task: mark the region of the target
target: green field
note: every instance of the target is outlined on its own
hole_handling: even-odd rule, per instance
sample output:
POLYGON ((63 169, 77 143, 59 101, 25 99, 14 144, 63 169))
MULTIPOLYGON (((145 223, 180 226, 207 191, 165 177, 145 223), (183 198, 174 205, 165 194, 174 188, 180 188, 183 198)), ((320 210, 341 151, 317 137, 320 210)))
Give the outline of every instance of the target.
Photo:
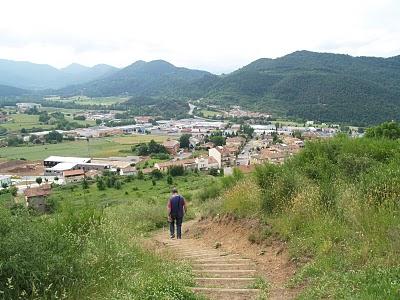
POLYGON ((223 114, 222 113, 217 111, 207 110, 202 110, 200 111, 204 116, 205 117, 213 117, 219 115, 223 114))
POLYGON ((17 159, 24 158, 28 160, 42 160, 51 155, 68 156, 108 157, 109 156, 122 156, 131 154, 130 149, 133 144, 148 142, 153 139, 158 142, 166 140, 167 136, 143 135, 134 135, 130 136, 120 136, 108 138, 104 138, 90 139, 89 143, 86 140, 70 141, 57 144, 52 144, 29 146, 0 148, 0 158, 11 159, 17 159))
POLYGON ((128 98, 130 97, 94 97, 92 98, 84 96, 76 96, 65 99, 48 99, 49 101, 68 102, 75 102, 76 104, 83 105, 105 105, 109 106, 110 105, 117 104, 125 102, 130 99, 128 98))
POLYGON ((51 125, 41 125, 39 121, 39 117, 40 116, 36 115, 18 114, 14 114, 10 116, 12 120, 9 121, 3 124, 1 124, 1 127, 6 128, 8 131, 13 132, 17 132, 24 128, 28 129, 34 127, 40 127, 44 129, 44 130, 48 129, 52 127, 51 125))
MULTIPOLYGON (((10 132, 20 132, 21 128, 29 129, 34 127, 38 128, 42 128, 45 130, 54 128, 54 125, 48 125, 39 123, 39 115, 17 114, 11 114, 11 120, 5 123, 0 125, 1 127, 5 128, 10 132)), ((58 109, 51 109, 46 108, 41 110, 51 112, 57 111, 61 112, 65 114, 65 119, 71 122, 75 122, 81 125, 89 124, 91 126, 95 126, 95 121, 91 120, 86 120, 82 121, 73 119, 73 114, 79 111, 78 110, 58 109)))

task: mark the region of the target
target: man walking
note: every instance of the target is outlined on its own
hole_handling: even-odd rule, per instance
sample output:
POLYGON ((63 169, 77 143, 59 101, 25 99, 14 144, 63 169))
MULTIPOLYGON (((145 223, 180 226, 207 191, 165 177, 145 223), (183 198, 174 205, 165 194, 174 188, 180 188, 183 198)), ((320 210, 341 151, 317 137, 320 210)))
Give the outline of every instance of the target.
POLYGON ((176 224, 177 229, 177 233, 176 235, 177 239, 181 239, 181 228, 184 214, 185 214, 187 209, 186 205, 185 200, 182 196, 178 194, 178 190, 174 187, 172 190, 172 197, 169 199, 167 207, 168 215, 168 220, 170 224, 170 235, 171 239, 175 238, 175 222, 176 224))

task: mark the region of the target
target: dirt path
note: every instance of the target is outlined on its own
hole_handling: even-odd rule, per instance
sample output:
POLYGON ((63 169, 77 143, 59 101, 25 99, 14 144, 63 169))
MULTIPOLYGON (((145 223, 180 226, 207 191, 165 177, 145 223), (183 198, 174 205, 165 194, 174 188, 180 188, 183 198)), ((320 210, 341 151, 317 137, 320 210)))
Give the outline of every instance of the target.
MULTIPOLYGON (((155 240, 168 251, 178 254, 190 263, 196 276, 195 280, 196 286, 191 289, 195 292, 204 295, 209 299, 222 300, 236 300, 259 299, 261 291, 255 288, 257 270, 254 261, 238 254, 220 250, 216 247, 206 246, 198 240, 189 238, 180 240, 172 240, 167 238, 167 232, 163 232, 155 235, 155 240)), ((185 226, 195 226, 195 222, 188 222, 185 226)))
POLYGON ((298 294, 299 290, 285 288, 285 284, 295 273, 295 265, 290 263, 284 245, 278 243, 267 246, 254 245, 248 241, 249 230, 255 226, 231 220, 229 221, 196 220, 183 223, 184 236, 182 240, 169 240, 167 231, 158 232, 152 240, 162 248, 160 250, 174 255, 178 254, 190 263, 196 276, 196 287, 192 290, 206 296, 210 299, 233 300, 259 299, 266 291, 257 289, 259 278, 264 278, 269 285, 268 299, 292 299, 298 294))

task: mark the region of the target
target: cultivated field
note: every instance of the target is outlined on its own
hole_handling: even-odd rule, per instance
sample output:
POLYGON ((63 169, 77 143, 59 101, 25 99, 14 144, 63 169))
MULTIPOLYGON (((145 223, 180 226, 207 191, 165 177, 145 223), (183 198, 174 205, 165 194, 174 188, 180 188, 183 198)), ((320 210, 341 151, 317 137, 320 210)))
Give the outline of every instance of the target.
POLYGON ((83 105, 110 105, 117 104, 125 102, 130 98, 126 97, 96 97, 92 98, 83 96, 74 96, 76 97, 72 97, 65 99, 49 99, 50 101, 67 102, 75 102, 76 104, 83 105))
POLYGON ((42 160, 50 155, 71 156, 105 157, 112 156, 122 156, 131 154, 130 150, 132 145, 145 142, 148 142, 153 139, 158 142, 166 140, 167 136, 145 135, 134 135, 130 136, 121 136, 105 138, 90 139, 89 143, 86 140, 70 141, 57 144, 52 144, 29 146, 0 148, 0 159, 18 159, 23 158, 29 160, 42 160))
POLYGON ((204 116, 205 117, 213 117, 219 115, 220 115, 223 113, 221 112, 209 110, 202 110, 200 111, 204 116))
MULTIPOLYGON (((11 120, 7 122, 0 125, 1 127, 5 128, 10 132, 20 132, 21 128, 29 129, 34 127, 39 128, 43 128, 43 130, 54 128, 54 125, 49 125, 43 124, 39 122, 39 115, 18 114, 14 114, 10 116, 11 120)), ((77 111, 66 109, 60 109, 42 108, 43 111, 53 112, 56 111, 64 113, 66 120, 77 123, 83 125, 89 124, 91 126, 95 126, 95 121, 91 120, 86 120, 82 121, 78 120, 73 120, 73 113, 76 113, 77 111)))

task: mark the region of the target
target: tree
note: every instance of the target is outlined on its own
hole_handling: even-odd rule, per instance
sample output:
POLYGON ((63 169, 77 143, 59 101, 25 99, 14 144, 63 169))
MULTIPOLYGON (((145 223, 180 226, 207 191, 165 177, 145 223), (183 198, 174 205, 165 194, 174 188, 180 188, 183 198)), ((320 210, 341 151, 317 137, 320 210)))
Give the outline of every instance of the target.
POLYGON ((0 136, 5 135, 6 134, 8 130, 6 128, 2 127, 0 127, 0 136))
POLYGON ((162 172, 160 170, 156 169, 154 169, 151 173, 151 177, 152 175, 153 179, 158 180, 162 178, 163 176, 162 172))
POLYGON ((219 176, 219 173, 217 168, 212 168, 209 170, 209 174, 213 176, 219 176))
POLYGON ((302 139, 302 135, 301 131, 297 130, 295 130, 294 132, 293 130, 292 136, 299 139, 302 139))
POLYGON ((102 120, 101 119, 97 119, 95 120, 96 124, 97 125, 98 125, 102 124, 102 120))
POLYGON ((114 175, 108 175, 110 176, 106 176, 106 183, 108 188, 114 187, 114 186, 116 179, 114 175))
POLYGON ((1 183, 3 184, 1 185, 3 189, 6 189, 8 186, 8 184, 4 182, 5 183, 1 183))
POLYGON ((248 124, 244 124, 240 126, 240 131, 248 137, 248 138, 252 138, 254 132, 254 128, 253 128, 249 125, 248 124))
POLYGON ((16 197, 18 192, 18 188, 14 186, 11 186, 9 189, 10 192, 12 196, 16 197))
POLYGON ((183 166, 173 166, 168 169, 169 176, 170 175, 175 177, 176 176, 180 176, 184 175, 185 171, 183 166))
POLYGON ((145 156, 149 154, 149 152, 148 148, 146 144, 142 144, 138 147, 137 148, 137 152, 139 156, 145 156))
POLYGON ((7 145, 10 147, 17 146, 23 143, 23 140, 21 138, 14 136, 12 136, 7 139, 7 145))
POLYGON ((102 191, 106 189, 106 187, 103 179, 102 178, 98 178, 97 182, 97 186, 98 190, 102 191))
POLYGON ((45 137, 46 142, 51 142, 53 141, 58 142, 62 142, 63 138, 63 135, 57 131, 54 130, 48 133, 45 137))
POLYGON ((82 188, 84 189, 88 189, 89 187, 89 185, 86 179, 84 178, 82 182, 82 188))
POLYGON ((140 170, 139 169, 137 177, 139 180, 143 180, 144 179, 144 175, 142 171, 140 170))
POLYGON ((75 115, 73 119, 75 120, 79 120, 83 121, 87 119, 86 118, 84 115, 77 115, 76 117, 75 115))
POLYGON ((380 125, 373 127, 367 129, 365 135, 368 138, 380 138, 395 139, 399 139, 400 137, 400 124, 396 122, 385 122, 380 125))
POLYGON ((190 139, 191 135, 189 134, 185 134, 181 135, 181 136, 179 140, 180 144, 180 148, 189 148, 190 146, 190 139))
POLYGON ((118 190, 120 190, 122 188, 122 184, 120 180, 115 180, 114 184, 114 188, 118 190))
POLYGON ((167 184, 172 185, 173 183, 173 179, 171 175, 168 175, 167 178, 167 184))
POLYGON ((272 134, 271 134, 273 138, 273 144, 275 144, 282 143, 282 139, 280 139, 280 138, 276 132, 272 132, 272 134))
POLYGON ((43 181, 41 177, 37 177, 36 179, 36 183, 40 185, 41 185, 42 181, 43 181))
POLYGON ((39 122, 43 123, 47 123, 50 119, 50 117, 47 112, 44 112, 40 114, 39 117, 39 122))
POLYGON ((225 137, 217 135, 218 136, 212 136, 208 139, 216 146, 221 146, 225 145, 226 142, 225 137))
POLYGON ((153 140, 151 140, 148 144, 148 152, 149 154, 158 153, 167 153, 166 148, 162 145, 158 143, 153 140))

